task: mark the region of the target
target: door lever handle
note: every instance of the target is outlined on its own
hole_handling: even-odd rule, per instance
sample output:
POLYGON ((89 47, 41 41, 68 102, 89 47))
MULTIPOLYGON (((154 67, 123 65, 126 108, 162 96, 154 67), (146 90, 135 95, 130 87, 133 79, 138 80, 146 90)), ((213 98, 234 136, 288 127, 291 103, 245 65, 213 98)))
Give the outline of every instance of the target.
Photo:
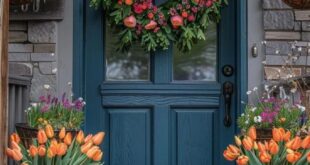
POLYGON ((223 85, 223 93, 225 105, 224 123, 225 128, 226 127, 230 127, 232 125, 231 110, 231 106, 233 91, 233 83, 228 81, 226 81, 223 85))

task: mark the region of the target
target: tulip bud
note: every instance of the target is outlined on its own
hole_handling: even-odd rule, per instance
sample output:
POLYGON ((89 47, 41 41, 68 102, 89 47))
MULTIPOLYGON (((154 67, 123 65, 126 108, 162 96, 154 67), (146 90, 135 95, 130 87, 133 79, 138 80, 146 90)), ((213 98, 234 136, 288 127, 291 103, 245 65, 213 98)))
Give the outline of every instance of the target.
POLYGON ((6 154, 8 157, 13 158, 14 151, 12 149, 8 148, 6 148, 6 154))
POLYGON ((71 145, 72 141, 72 135, 69 131, 69 133, 67 133, 64 139, 64 143, 68 145, 68 146, 71 145))
POLYGON ((10 137, 10 141, 13 142, 13 141, 17 143, 18 145, 20 142, 20 138, 18 134, 17 133, 13 133, 10 137))
POLYGON ((304 139, 303 140, 301 146, 302 144, 302 148, 307 149, 309 149, 310 147, 310 135, 309 135, 304 139))
POLYGON ((67 145, 63 143, 59 143, 61 144, 58 144, 57 149, 57 154, 58 156, 62 156, 66 154, 67 150, 67 145))
POLYGON ((105 133, 104 132, 100 132, 96 134, 92 139, 93 143, 96 145, 100 145, 104 139, 105 135, 105 133))
POLYGON ((298 152, 294 152, 294 150, 292 153, 288 153, 286 156, 287 161, 293 164, 294 163, 298 161, 302 155, 302 154, 298 152))
POLYGON ((257 136, 256 132, 256 128, 253 126, 249 128, 248 132, 248 136, 254 141, 256 140, 257 136))
POLYGON ((237 146, 241 146, 242 144, 242 143, 239 137, 237 136, 235 136, 235 142, 237 146))
POLYGON ((40 145, 38 148, 38 155, 42 157, 44 157, 46 153, 46 149, 44 145, 40 145))
POLYGON ((32 145, 31 145, 28 152, 30 153, 28 154, 32 157, 35 157, 38 153, 38 148, 36 146, 32 145))
POLYGON ((94 146, 92 147, 88 150, 86 154, 88 158, 92 159, 97 152, 98 150, 99 152, 99 147, 98 146, 94 146))
POLYGON ((87 143, 91 141, 93 136, 94 135, 90 134, 86 136, 84 140, 84 143, 87 143))
POLYGON ((43 144, 47 142, 47 138, 46 134, 44 130, 41 129, 38 131, 37 138, 39 144, 43 144))
POLYGON ((252 150, 253 145, 253 141, 252 138, 251 138, 247 136, 248 137, 245 137, 242 141, 242 143, 245 149, 248 150, 252 150))
POLYGON ((279 151, 279 147, 277 143, 273 140, 272 139, 269 143, 269 150, 272 155, 276 155, 279 151))
POLYGON ((20 147, 16 142, 12 141, 11 144, 11 148, 14 149, 21 151, 21 148, 20 147))
POLYGON ((81 152, 85 154, 87 153, 89 149, 93 146, 93 143, 91 142, 87 142, 89 143, 85 143, 85 144, 81 146, 81 152))
POLYGON ((78 136, 77 134, 76 141, 80 144, 82 144, 84 141, 84 134, 82 130, 80 132, 79 130, 78 136))
POLYGON ((271 155, 266 152, 260 152, 259 157, 260 161, 263 163, 269 163, 271 160, 271 155))
POLYGON ((66 131, 64 127, 63 127, 59 133, 59 139, 64 139, 65 135, 66 135, 66 131))
POLYGON ((57 150, 57 148, 55 153, 52 149, 48 149, 47 154, 48 158, 51 158, 55 157, 57 150))
POLYGON ((96 161, 101 161, 103 156, 103 152, 99 150, 99 152, 95 152, 97 153, 93 156, 93 160, 96 161))
POLYGON ((307 162, 310 163, 310 153, 308 153, 307 156, 307 162))
POLYGON ((253 147, 255 150, 258 150, 258 146, 256 141, 255 140, 253 147))
POLYGON ((54 131, 52 126, 48 124, 45 128, 45 131, 48 138, 53 138, 54 136, 54 131))
POLYGON ((20 165, 30 165, 26 162, 24 162, 20 165))
POLYGON ((236 161, 237 165, 247 165, 249 160, 249 158, 247 156, 243 155, 241 157, 240 155, 236 161))
POLYGON ((13 153, 12 158, 16 161, 21 161, 23 157, 22 153, 21 152, 21 151, 14 149, 13 148, 13 153))

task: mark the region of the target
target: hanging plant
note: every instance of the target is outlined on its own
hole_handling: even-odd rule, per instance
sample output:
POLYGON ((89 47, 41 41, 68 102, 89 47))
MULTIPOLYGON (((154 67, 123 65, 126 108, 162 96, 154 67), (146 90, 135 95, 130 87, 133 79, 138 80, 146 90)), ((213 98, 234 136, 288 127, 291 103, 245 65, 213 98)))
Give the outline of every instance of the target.
POLYGON ((285 3, 293 8, 298 9, 310 9, 310 0, 283 0, 284 3, 285 1, 285 3))
POLYGON ((176 44, 181 51, 185 52, 191 50, 194 44, 201 40, 205 40, 205 33, 210 23, 213 22, 218 23, 220 20, 220 10, 223 5, 227 4, 227 0, 169 0, 158 6, 154 4, 151 0, 91 0, 90 6, 96 8, 103 7, 109 23, 118 30, 119 39, 118 46, 120 51, 128 51, 134 42, 140 42, 146 51, 154 51, 159 49, 163 50, 167 49, 172 42, 176 44))

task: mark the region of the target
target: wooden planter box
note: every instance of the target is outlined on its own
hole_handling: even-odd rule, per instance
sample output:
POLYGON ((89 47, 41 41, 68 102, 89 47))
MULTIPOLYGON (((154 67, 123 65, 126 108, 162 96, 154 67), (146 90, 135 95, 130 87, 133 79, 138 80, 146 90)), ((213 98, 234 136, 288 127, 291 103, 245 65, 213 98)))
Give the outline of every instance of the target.
MULTIPOLYGON (((20 137, 21 141, 27 149, 32 143, 32 139, 36 138, 37 136, 38 129, 36 128, 29 127, 27 123, 17 123, 15 124, 16 130, 17 132, 20 137)), ((75 137, 79 131, 80 130, 66 130, 66 132, 71 132, 73 138, 74 137, 75 137)), ((58 139, 58 135, 60 131, 61 130, 54 130, 55 134, 55 138, 58 139)))
POLYGON ((281 0, 284 2, 288 5, 296 9, 310 9, 310 0, 281 0))
POLYGON ((10 5, 19 5, 28 4, 32 2, 32 0, 8 0, 10 1, 10 5))

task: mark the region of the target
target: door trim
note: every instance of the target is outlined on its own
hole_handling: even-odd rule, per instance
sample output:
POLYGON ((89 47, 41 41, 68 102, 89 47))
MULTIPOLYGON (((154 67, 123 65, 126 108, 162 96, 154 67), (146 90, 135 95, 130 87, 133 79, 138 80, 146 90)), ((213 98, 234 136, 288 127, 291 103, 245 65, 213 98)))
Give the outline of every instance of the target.
MULTIPOLYGON (((102 55, 104 51, 104 46, 103 41, 91 44, 86 41, 91 41, 93 36, 86 36, 85 33, 88 28, 94 29, 93 33, 96 33, 96 36, 103 36, 103 30, 99 31, 95 27, 101 24, 103 19, 100 9, 96 11, 90 8, 85 0, 75 0, 73 3, 74 10, 73 21, 73 59, 73 91, 76 96, 80 96, 86 98, 99 98, 96 100, 92 100, 92 102, 98 102, 98 105, 87 105, 85 110, 89 111, 100 108, 95 106, 101 105, 100 97, 94 97, 96 96, 100 96, 100 93, 98 84, 102 84, 102 80, 100 77, 104 76, 103 69, 99 70, 95 73, 89 73, 86 68, 99 66, 103 66, 103 62, 104 60, 102 55), (85 50, 91 46, 92 51, 88 51, 85 57, 85 50), (93 15, 90 20, 86 20, 86 16, 93 15), (98 74, 103 76, 93 76, 93 74, 98 74), (94 89, 94 85, 98 87, 94 89), (91 21, 91 23, 87 22, 91 21)), ((248 84, 248 75, 247 36, 247 0, 236 0, 237 16, 236 20, 237 39, 236 37, 237 45, 237 63, 236 72, 237 82, 242 82, 237 84, 237 111, 238 109, 237 116, 241 115, 242 109, 241 101, 247 101, 247 97, 246 93, 248 84)))

